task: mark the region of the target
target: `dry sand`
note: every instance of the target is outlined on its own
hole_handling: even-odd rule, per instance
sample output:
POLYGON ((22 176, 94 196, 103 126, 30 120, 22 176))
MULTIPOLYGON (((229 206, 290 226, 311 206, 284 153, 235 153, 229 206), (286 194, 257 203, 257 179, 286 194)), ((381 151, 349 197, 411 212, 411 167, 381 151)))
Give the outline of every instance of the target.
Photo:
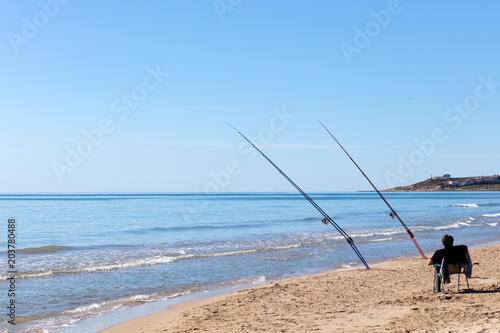
POLYGON ((469 292, 464 292, 467 287, 463 274, 460 280, 460 292, 457 291, 457 275, 452 275, 451 284, 446 285, 446 293, 433 293, 433 272, 426 259, 418 258, 392 261, 371 265, 371 269, 357 268, 293 278, 225 295, 180 304, 167 311, 118 325, 103 331, 107 333, 160 332, 445 332, 500 332, 500 244, 469 250, 474 265, 469 292))

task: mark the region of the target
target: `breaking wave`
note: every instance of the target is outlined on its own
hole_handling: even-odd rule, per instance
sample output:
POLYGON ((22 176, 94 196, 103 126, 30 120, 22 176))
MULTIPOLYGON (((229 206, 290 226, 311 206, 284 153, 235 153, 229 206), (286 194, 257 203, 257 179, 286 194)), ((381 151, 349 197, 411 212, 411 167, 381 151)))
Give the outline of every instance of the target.
POLYGON ((392 241, 395 239, 391 237, 387 237, 389 238, 383 238, 371 240, 371 242, 387 242, 392 241))
POLYGON ((480 216, 485 217, 491 217, 489 218, 494 217, 500 217, 500 213, 495 213, 497 214, 484 214, 480 216))
POLYGON ((221 257, 243 255, 265 251, 275 251, 286 250, 295 248, 299 248, 306 245, 303 243, 294 243, 294 244, 279 246, 271 246, 259 247, 242 250, 227 251, 208 253, 188 253, 184 250, 179 250, 174 253, 147 258, 130 259, 126 259, 121 262, 118 257, 111 262, 61 268, 54 268, 34 270, 33 271, 19 272, 18 275, 21 278, 37 278, 55 275, 66 275, 82 273, 104 272, 125 269, 130 269, 148 266, 166 264, 170 264, 178 260, 186 260, 196 258, 206 258, 221 257))
POLYGON ((457 207, 461 207, 474 208, 478 208, 479 206, 480 205, 473 203, 469 203, 471 204, 452 204, 452 206, 457 207))

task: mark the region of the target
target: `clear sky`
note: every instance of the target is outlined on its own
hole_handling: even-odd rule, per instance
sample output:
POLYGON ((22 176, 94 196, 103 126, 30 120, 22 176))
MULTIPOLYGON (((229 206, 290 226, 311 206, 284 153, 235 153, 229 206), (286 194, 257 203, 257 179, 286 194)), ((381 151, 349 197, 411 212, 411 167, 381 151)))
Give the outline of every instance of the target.
POLYGON ((0 2, 0 192, 178 192, 291 191, 295 190, 269 163, 242 144, 244 140, 225 123, 229 122, 262 146, 266 154, 306 191, 354 191, 371 189, 368 183, 317 121, 321 119, 379 188, 410 184, 428 178, 430 174, 460 176, 499 174, 500 156, 499 134, 500 112, 500 3, 495 1, 323 1, 213 0, 154 1, 41 0, 0 2))

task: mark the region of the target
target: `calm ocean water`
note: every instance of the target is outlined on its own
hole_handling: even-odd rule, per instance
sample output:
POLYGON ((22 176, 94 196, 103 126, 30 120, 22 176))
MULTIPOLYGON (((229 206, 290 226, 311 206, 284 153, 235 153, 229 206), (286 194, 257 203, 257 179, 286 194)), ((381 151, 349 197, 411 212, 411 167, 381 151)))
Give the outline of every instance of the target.
MULTIPOLYGON (((52 332, 82 325, 82 320, 122 310, 135 305, 235 286, 262 282, 280 278, 360 265, 359 259, 341 235, 332 227, 321 224, 321 215, 298 193, 243 193, 204 195, 203 194, 141 194, 0 195, 0 215, 4 220, 2 262, 0 290, 2 306, 7 304, 7 220, 14 217, 17 221, 16 238, 16 268, 18 272, 16 283, 16 330, 20 332, 52 332)), ((387 199, 412 231, 424 252, 429 253, 440 247, 440 239, 444 233, 453 234, 457 243, 470 245, 487 242, 500 237, 500 192, 446 192, 414 193, 385 193, 387 199)), ((419 255, 399 221, 390 219, 388 209, 375 192, 353 193, 314 193, 310 195, 354 240, 359 250, 368 262, 419 255)), ((5 323, 6 316, 2 315, 2 328, 13 329, 5 323)))

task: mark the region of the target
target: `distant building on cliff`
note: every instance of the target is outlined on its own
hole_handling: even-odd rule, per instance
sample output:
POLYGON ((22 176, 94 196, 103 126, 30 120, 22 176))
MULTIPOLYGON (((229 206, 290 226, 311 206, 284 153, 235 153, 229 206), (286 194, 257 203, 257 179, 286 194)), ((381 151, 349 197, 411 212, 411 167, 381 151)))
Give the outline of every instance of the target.
POLYGON ((451 178, 450 174, 446 174, 441 177, 432 177, 432 174, 431 174, 429 179, 432 180, 442 180, 449 179, 451 178))

